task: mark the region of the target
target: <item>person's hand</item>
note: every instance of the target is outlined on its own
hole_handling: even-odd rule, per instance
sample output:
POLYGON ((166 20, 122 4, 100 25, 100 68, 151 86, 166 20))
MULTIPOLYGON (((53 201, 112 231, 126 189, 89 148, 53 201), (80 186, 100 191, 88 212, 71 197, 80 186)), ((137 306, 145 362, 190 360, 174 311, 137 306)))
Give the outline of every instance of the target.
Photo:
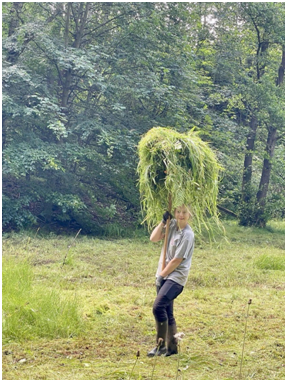
POLYGON ((172 219, 172 215, 168 212, 170 211, 166 211, 163 215, 162 223, 165 224, 166 224, 166 223, 169 218, 172 219))
POLYGON ((164 278, 160 275, 156 278, 156 286, 160 288, 162 287, 160 286, 162 286, 164 282, 164 278))

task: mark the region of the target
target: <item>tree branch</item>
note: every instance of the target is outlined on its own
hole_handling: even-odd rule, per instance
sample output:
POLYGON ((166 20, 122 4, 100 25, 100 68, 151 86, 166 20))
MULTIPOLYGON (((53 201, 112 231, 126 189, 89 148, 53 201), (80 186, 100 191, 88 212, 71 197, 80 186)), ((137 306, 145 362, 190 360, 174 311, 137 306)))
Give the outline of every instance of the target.
POLYGON ((87 34, 88 35, 93 34, 95 31, 101 28, 111 22, 114 21, 114 20, 124 16, 124 15, 128 15, 128 13, 125 13, 118 15, 112 18, 101 24, 95 28, 89 31, 88 33, 84 34, 83 35, 84 38, 87 34))
POLYGON ((261 43, 260 32, 258 27, 252 15, 248 12, 246 8, 244 6, 244 9, 246 13, 250 18, 253 24, 257 34, 258 46, 256 54, 257 60, 256 64, 257 74, 257 78, 259 81, 260 77, 259 60, 259 55, 261 47, 261 43))
POLYGON ((49 54, 47 54, 47 52, 35 41, 34 40, 35 45, 40 49, 51 62, 55 64, 57 70, 59 75, 59 80, 60 78, 61 85, 63 85, 63 81, 62 76, 57 63, 55 59, 51 58, 49 54))
POLYGON ((232 211, 231 211, 224 207, 217 205, 217 208, 223 212, 224 212, 234 217, 238 217, 238 215, 232 211))

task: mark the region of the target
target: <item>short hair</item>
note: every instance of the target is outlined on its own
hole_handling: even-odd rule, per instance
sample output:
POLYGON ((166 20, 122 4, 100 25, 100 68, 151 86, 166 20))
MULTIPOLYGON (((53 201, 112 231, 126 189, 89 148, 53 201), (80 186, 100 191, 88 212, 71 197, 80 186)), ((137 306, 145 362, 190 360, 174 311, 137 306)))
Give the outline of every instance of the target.
POLYGON ((179 208, 183 207, 186 208, 189 214, 189 218, 193 217, 192 216, 191 207, 188 205, 183 204, 182 206, 175 207, 173 213, 174 211, 174 215, 177 208, 179 208))

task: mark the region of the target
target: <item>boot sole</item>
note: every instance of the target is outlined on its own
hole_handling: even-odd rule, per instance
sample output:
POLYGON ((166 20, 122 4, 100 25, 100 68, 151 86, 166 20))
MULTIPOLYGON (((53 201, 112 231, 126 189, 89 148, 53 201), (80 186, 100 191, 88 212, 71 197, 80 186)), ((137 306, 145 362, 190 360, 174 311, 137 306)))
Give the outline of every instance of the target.
POLYGON ((171 353, 166 353, 165 356, 166 357, 173 355, 175 355, 179 353, 177 352, 169 352, 171 353))
POLYGON ((165 356, 166 355, 166 351, 160 351, 156 353, 147 353, 147 356, 150 357, 154 357, 155 355, 159 356, 164 355, 165 356))

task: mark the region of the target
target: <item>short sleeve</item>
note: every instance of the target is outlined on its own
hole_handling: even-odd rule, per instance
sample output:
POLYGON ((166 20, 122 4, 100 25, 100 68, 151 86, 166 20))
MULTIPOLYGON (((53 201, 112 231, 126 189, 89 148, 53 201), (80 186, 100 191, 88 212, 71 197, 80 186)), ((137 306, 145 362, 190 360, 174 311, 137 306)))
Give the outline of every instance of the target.
POLYGON ((194 238, 193 234, 189 234, 184 237, 183 237, 181 241, 177 247, 175 251, 175 258, 179 258, 186 259, 189 255, 193 246, 194 242, 194 238))

